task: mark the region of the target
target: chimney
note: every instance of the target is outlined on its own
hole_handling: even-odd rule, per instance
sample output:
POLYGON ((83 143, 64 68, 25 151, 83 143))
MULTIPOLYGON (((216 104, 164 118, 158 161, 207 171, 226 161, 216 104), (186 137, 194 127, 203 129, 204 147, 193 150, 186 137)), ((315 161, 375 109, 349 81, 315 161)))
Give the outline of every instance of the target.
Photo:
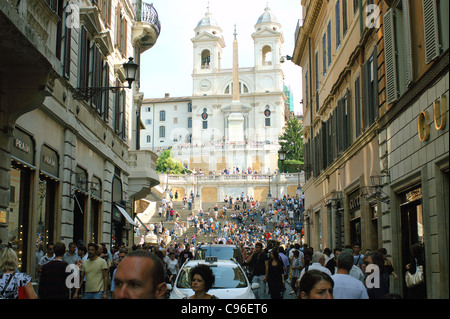
POLYGON ((165 98, 169 98, 170 97, 170 93, 165 93, 165 98))

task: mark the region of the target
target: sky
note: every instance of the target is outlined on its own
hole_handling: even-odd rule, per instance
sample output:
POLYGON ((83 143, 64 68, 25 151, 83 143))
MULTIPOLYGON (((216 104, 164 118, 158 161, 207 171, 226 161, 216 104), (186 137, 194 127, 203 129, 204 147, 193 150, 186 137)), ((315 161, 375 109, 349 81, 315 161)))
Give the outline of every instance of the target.
MULTIPOLYGON (((232 43, 235 23, 237 29, 239 45, 239 67, 254 67, 254 49, 252 35, 255 31, 254 27, 258 19, 262 15, 267 4, 281 25, 285 42, 282 48, 282 55, 293 55, 295 43, 294 35, 298 20, 301 19, 301 5, 299 0, 172 0, 144 0, 152 4, 158 13, 161 26, 161 32, 155 46, 143 53, 141 57, 141 87, 140 91, 144 93, 144 98, 163 98, 167 92, 172 97, 192 96, 193 44, 191 40, 194 36, 194 30, 207 11, 208 4, 212 15, 222 29, 226 46, 223 50, 222 68, 232 68, 232 43)), ((282 66, 285 77, 285 84, 290 88, 294 98, 294 107, 296 115, 301 113, 301 68, 290 61, 286 60, 282 66)))

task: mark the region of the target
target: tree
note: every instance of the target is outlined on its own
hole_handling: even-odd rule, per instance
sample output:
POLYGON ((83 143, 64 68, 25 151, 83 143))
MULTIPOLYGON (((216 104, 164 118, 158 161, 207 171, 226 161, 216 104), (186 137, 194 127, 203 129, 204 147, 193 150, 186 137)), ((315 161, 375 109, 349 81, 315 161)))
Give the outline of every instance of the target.
POLYGON ((169 169, 169 173, 172 174, 183 174, 185 171, 181 162, 177 160, 172 159, 171 157, 170 150, 164 150, 159 157, 156 162, 156 172, 159 173, 167 173, 167 169, 169 169))
POLYGON ((280 145, 286 152, 286 159, 283 164, 279 160, 278 166, 281 172, 298 172, 299 166, 302 170, 304 161, 303 156, 303 127, 299 120, 295 117, 290 117, 286 123, 285 130, 283 134, 279 137, 280 145))

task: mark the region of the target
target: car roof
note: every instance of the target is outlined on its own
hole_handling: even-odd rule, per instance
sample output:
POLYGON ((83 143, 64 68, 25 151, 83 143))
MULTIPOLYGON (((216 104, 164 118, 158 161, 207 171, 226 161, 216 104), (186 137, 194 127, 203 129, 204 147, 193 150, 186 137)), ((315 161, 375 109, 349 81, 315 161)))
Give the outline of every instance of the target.
POLYGON ((239 267, 239 264, 232 260, 219 260, 209 263, 211 262, 207 262, 204 260, 188 260, 183 264, 183 268, 185 266, 190 266, 199 264, 203 264, 210 265, 208 264, 215 265, 220 265, 218 264, 225 265, 238 265, 239 267))

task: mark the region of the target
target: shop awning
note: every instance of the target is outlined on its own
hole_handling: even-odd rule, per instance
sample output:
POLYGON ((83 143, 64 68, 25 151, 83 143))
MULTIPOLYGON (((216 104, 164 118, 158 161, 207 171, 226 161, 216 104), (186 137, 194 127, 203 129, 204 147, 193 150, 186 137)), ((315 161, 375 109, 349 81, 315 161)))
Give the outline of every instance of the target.
POLYGON ((138 226, 129 215, 125 209, 120 206, 119 206, 115 204, 114 204, 115 206, 125 218, 130 224, 136 227, 138 226))

